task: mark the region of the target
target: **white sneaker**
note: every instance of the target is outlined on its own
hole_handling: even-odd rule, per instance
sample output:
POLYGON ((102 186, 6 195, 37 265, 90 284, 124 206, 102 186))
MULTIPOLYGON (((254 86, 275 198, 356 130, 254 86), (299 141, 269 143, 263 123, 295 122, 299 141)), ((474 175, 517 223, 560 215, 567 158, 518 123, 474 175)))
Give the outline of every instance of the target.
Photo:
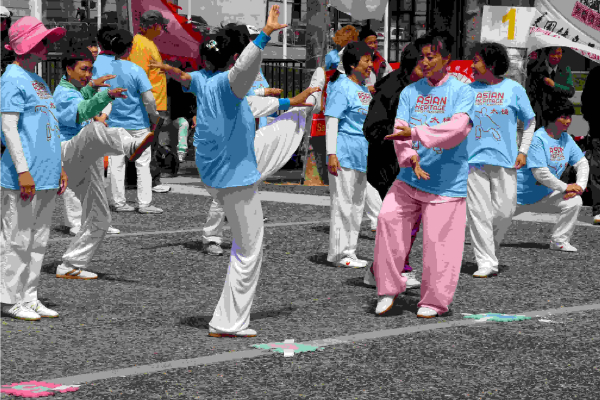
POLYGON ((156 193, 165 193, 170 191, 171 190, 170 186, 169 186, 162 184, 160 185, 159 185, 152 187, 152 191, 156 193))
POLYGON ((487 278, 491 276, 497 276, 498 271, 493 269, 493 268, 485 266, 486 267, 479 267, 477 271, 473 274, 473 277, 478 278, 487 278))
POLYGON ((163 210, 157 207, 153 206, 149 205, 151 206, 139 207, 138 209, 138 213, 147 214, 162 214, 163 212, 163 210))
POLYGON ((366 271, 363 281, 364 284, 370 287, 376 287, 376 281, 374 277, 374 275, 372 271, 372 266, 371 268, 367 268, 366 271))
POLYGON ((322 88, 320 92, 313 93, 311 96, 315 98, 316 102, 313 109, 313 113, 320 113, 322 105, 322 94, 324 89, 325 81, 326 77, 324 68, 318 67, 313 74, 309 87, 317 87, 322 88))
POLYGON ((63 263, 57 267, 56 276, 57 278, 72 279, 86 280, 97 279, 97 274, 87 271, 65 267, 63 263))
POLYGON ((346 257, 335 263, 335 265, 339 267, 352 268, 365 268, 368 264, 368 262, 364 260, 360 260, 356 258, 346 257))
POLYGON ((37 300, 38 301, 24 302, 23 305, 37 313, 40 317, 55 318, 59 316, 59 314, 55 311, 48 308, 41 303, 41 301, 37 300))
POLYGON ((178 153, 178 158, 180 163, 185 161, 185 154, 178 153))
POLYGON ((41 316, 31 308, 25 306, 22 302, 18 302, 11 307, 7 312, 8 316, 17 319, 31 321, 39 321, 41 318, 41 316))
POLYGON ((421 286, 421 282, 416 279, 415 276, 416 276, 415 272, 405 272, 407 273, 402 273, 401 276, 408 278, 406 285, 406 289, 418 288, 421 286))
POLYGON ((205 252, 210 255, 217 256, 222 256, 224 252, 219 244, 215 242, 210 242, 210 243, 204 245, 205 252))
POLYGON ((69 230, 69 235, 72 236, 77 236, 80 230, 80 227, 71 227, 69 230))
POLYGON ((417 313, 417 317, 422 318, 433 318, 438 316, 438 313, 434 310, 430 308, 426 307, 420 307, 417 313))
POLYGON ((114 207, 114 211, 119 212, 131 212, 135 211, 135 207, 132 206, 128 204, 126 204, 122 206, 118 206, 114 207))
POLYGON ((119 234, 122 232, 118 229, 113 227, 114 226, 109 226, 107 230, 107 234, 119 234))
POLYGON ((383 296, 379 296, 379 297, 375 312, 377 315, 381 315, 385 313, 391 309, 397 296, 390 296, 387 295, 383 296))
POLYGON ((208 336, 215 337, 255 337, 257 336, 257 332, 255 330, 251 329, 246 329, 236 332, 225 332, 219 331, 211 327, 209 327, 209 332, 208 336))
POLYGON ((550 245, 550 249, 552 250, 568 252, 577 252, 577 248, 573 247, 570 243, 566 242, 562 242, 562 243, 552 241, 550 245))
POLYGON ((600 214, 599 214, 595 216, 593 218, 593 225, 600 225, 600 214))

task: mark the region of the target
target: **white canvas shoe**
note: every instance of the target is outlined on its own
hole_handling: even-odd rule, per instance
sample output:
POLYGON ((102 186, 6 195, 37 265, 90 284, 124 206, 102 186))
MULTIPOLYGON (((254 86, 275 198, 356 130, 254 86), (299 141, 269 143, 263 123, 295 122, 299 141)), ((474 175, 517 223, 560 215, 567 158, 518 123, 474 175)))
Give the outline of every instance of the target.
POLYGON ((45 306, 38 300, 36 301, 27 302, 23 303, 24 306, 36 312, 40 317, 52 318, 56 318, 60 315, 55 311, 50 309, 45 306))
POLYGON ((215 337, 255 337, 257 336, 257 332, 255 330, 251 329, 246 329, 236 332, 225 332, 219 331, 211 327, 209 327, 209 332, 208 336, 215 337))
POLYGON ((350 257, 346 257, 342 259, 335 263, 335 265, 339 267, 350 268, 365 268, 368 264, 367 260, 362 260, 355 258, 350 257))
POLYGON ((415 276, 416 276, 415 272, 408 272, 400 274, 404 277, 408 278, 406 285, 406 289, 418 288, 421 286, 421 282, 416 279, 415 276))
POLYGON ((438 316, 438 313, 434 310, 430 308, 426 307, 420 307, 417 313, 417 317, 422 318, 433 318, 438 316))
POLYGON ((479 267, 477 271, 473 274, 473 277, 478 278, 487 278, 492 276, 496 276, 498 271, 497 271, 490 267, 479 267))
POLYGON ((567 242, 563 242, 561 243, 552 241, 550 245, 550 250, 569 252, 577 252, 577 248, 576 248, 569 243, 567 242))
POLYGON ((600 225, 600 214, 599 214, 595 216, 593 218, 593 225, 600 225))
POLYGON ((383 296, 379 296, 379 297, 375 312, 377 315, 381 315, 389 311, 392 307, 397 296, 392 296, 387 295, 383 296))
POLYGON ((39 321, 41 318, 41 316, 31 308, 25 306, 23 302, 19 302, 15 304, 6 312, 8 316, 17 319, 31 321, 39 321))

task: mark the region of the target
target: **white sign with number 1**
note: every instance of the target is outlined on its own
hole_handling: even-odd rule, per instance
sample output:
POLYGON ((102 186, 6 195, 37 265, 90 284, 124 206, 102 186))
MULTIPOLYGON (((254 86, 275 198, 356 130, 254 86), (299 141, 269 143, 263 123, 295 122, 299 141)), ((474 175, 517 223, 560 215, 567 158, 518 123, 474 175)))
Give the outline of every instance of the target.
POLYGON ((519 48, 526 48, 529 34, 529 29, 536 14, 536 8, 532 7, 514 7, 492 6, 484 6, 482 19, 481 42, 495 42, 500 43, 508 47, 519 48))

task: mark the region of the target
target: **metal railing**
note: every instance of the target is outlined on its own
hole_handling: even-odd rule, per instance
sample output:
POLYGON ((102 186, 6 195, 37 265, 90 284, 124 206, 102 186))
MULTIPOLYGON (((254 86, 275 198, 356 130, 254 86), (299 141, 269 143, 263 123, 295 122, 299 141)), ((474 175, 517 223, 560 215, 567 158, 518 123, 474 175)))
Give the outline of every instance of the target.
POLYGON ((304 68, 305 62, 293 60, 265 59, 264 58, 262 66, 263 73, 270 87, 283 89, 282 96, 288 98, 292 97, 303 91, 308 85, 309 79, 308 74, 314 71, 304 68))

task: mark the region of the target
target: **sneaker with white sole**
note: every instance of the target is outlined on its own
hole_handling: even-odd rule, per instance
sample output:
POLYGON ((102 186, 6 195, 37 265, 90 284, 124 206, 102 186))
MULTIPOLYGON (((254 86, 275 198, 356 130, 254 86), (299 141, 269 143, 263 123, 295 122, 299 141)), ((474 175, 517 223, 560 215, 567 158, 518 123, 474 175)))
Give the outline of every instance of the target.
POLYGON ((153 206, 149 205, 151 206, 140 207, 137 209, 138 213, 145 214, 162 214, 163 212, 164 211, 160 208, 153 206))
POLYGON ((563 242, 561 243, 552 241, 550 244, 550 248, 551 250, 568 252, 577 252, 577 248, 576 248, 569 243, 567 242, 563 242))
POLYGON ((257 332, 255 330, 251 329, 246 329, 236 332, 223 332, 215 329, 211 327, 209 327, 209 332, 208 336, 213 337, 255 337, 257 336, 257 332))
POLYGON ((29 321, 39 321, 41 318, 41 316, 31 308, 27 307, 22 302, 18 302, 12 306, 6 313, 10 317, 17 319, 29 321))
POLYGON ((215 242, 211 242, 205 245, 205 253, 206 253, 210 255, 219 256, 223 255, 223 250, 219 244, 215 242))
POLYGON ((22 303, 25 307, 29 308, 35 312, 41 317, 52 318, 56 318, 60 315, 55 311, 50 309, 45 306, 38 300, 35 301, 27 302, 22 303))
POLYGON ((335 263, 335 265, 339 267, 352 268, 364 268, 368 265, 368 261, 357 259, 359 258, 346 257, 342 259, 335 263))
POLYGON ((161 184, 153 187, 152 186, 152 191, 156 193, 165 193, 170 191, 171 190, 170 186, 162 184, 161 184))
POLYGON ((70 228, 69 229, 69 235, 72 236, 77 236, 80 230, 80 227, 72 227, 70 228))
POLYGON ((473 277, 478 278, 487 278, 493 276, 497 276, 498 272, 498 271, 490 267, 479 267, 477 271, 473 274, 473 277))
POLYGON ((416 273, 414 272, 406 272, 401 274, 401 276, 405 277, 408 279, 406 285, 406 289, 409 289, 418 288, 421 286, 421 282, 416 279, 416 273))
POLYGON ((599 214, 595 216, 593 218, 593 225, 600 225, 600 214, 599 214))
POLYGON ((381 315, 389 311, 392 307, 397 296, 393 296, 386 295, 382 296, 379 296, 379 297, 375 312, 377 315, 381 315))
POLYGON ((77 269, 69 268, 62 264, 57 267, 56 276, 58 278, 71 279, 88 280, 97 279, 97 274, 88 271, 77 269))
POLYGON ((438 315, 437 311, 427 307, 421 307, 418 309, 417 316, 419 318, 433 318, 438 316, 438 315))
POLYGON ((374 277, 373 271, 373 267, 371 267, 366 269, 365 275, 363 279, 363 283, 367 286, 372 287, 376 287, 376 281, 374 277))
POLYGON ((118 229, 113 227, 114 226, 109 226, 107 230, 107 234, 119 234, 122 232, 118 229))
POLYGON ((126 204, 122 206, 116 206, 114 207, 114 211, 119 212, 131 212, 135 211, 135 207, 132 206, 128 204, 126 204))

